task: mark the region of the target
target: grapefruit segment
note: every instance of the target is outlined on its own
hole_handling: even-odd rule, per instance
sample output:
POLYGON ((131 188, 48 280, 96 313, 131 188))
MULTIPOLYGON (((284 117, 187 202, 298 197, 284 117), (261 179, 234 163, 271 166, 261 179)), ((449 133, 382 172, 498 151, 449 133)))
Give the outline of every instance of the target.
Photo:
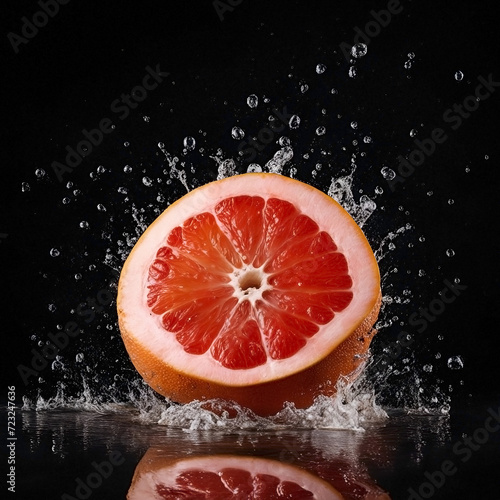
POLYGON ((191 192, 169 207, 143 234, 127 259, 120 278, 118 300, 119 323, 125 345, 136 368, 155 390, 180 402, 221 397, 234 400, 264 414, 278 411, 286 400, 308 406, 327 381, 333 386, 340 376, 347 376, 360 365, 373 334, 372 330, 380 305, 380 282, 377 264, 366 238, 352 219, 333 199, 306 184, 275 174, 245 174, 206 185, 191 192), (248 396, 258 394, 261 401, 252 401, 248 396), (352 335, 363 341, 349 341, 352 335))
POLYGON ((267 356, 262 341, 260 329, 256 321, 251 319, 251 305, 247 299, 238 305, 232 315, 226 323, 226 327, 222 329, 219 336, 212 346, 211 353, 214 359, 220 362, 222 366, 231 369, 247 369, 256 367, 263 364, 267 361, 267 356))
POLYGON ((228 235, 232 244, 245 264, 251 263, 261 243, 262 237, 263 216, 262 211, 264 207, 264 200, 260 197, 256 196, 252 197, 248 196, 236 196, 221 201, 215 207, 215 213, 222 228, 228 235))

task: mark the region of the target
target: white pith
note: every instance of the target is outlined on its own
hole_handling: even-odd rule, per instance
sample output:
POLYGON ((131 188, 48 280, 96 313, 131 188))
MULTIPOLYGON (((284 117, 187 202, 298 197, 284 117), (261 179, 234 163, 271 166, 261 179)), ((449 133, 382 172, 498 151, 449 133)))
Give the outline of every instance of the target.
MULTIPOLYGON (((127 260, 120 279, 118 305, 121 315, 121 326, 142 345, 179 372, 225 385, 242 386, 278 379, 300 371, 317 362, 328 354, 352 333, 373 308, 379 293, 379 281, 378 268, 372 251, 362 232, 353 222, 350 216, 334 201, 323 193, 305 184, 277 175, 246 174, 209 184, 191 192, 175 203, 155 221, 142 236, 127 260), (327 324, 319 326, 319 330, 300 351, 301 355, 297 355, 281 360, 268 359, 266 364, 252 369, 234 370, 223 368, 209 353, 194 355, 186 353, 173 334, 167 333, 161 323, 161 316, 152 313, 146 302, 149 266, 154 260, 157 250, 166 243, 166 235, 188 218, 204 212, 214 213, 214 208, 222 199, 239 195, 261 196, 266 202, 270 197, 284 199, 294 204, 297 209, 315 221, 321 230, 329 233, 347 260, 350 274, 353 281, 353 299, 346 309, 336 314, 334 320, 327 324)), ((247 267, 233 271, 230 275, 230 282, 239 301, 247 299, 254 304, 270 286, 262 268, 247 267), (261 284, 259 288, 249 288, 245 294, 238 284, 243 274, 255 271, 261 275, 261 284)))
POLYGON ((268 274, 264 272, 263 268, 266 265, 264 264, 257 268, 251 265, 247 265, 240 269, 234 268, 233 272, 229 274, 230 280, 230 284, 234 289, 233 296, 237 298, 239 303, 247 299, 254 307, 256 300, 263 300, 262 295, 264 291, 272 289, 272 286, 267 283, 268 274), (250 287, 245 290, 244 291, 240 285, 241 281, 245 279, 249 275, 254 275, 258 277, 260 281, 260 285, 257 287, 250 287))
POLYGON ((180 474, 192 470, 201 470, 205 472, 212 472, 217 474, 224 469, 241 469, 247 471, 254 477, 258 474, 276 476, 281 482, 290 481, 315 495, 311 498, 315 500, 342 500, 343 496, 327 482, 301 468, 274 460, 255 457, 212 455, 214 456, 196 457, 188 458, 163 467, 156 467, 151 470, 148 468, 135 479, 127 495, 130 500, 136 499, 155 498, 151 495, 156 494, 156 487, 160 485, 171 487, 179 486, 176 481, 180 474))

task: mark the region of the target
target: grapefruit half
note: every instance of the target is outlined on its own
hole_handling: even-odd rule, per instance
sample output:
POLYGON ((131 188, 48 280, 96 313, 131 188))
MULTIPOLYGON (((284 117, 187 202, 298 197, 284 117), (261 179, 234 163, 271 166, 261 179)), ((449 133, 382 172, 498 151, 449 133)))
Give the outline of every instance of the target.
POLYGON ((125 346, 134 365, 147 383, 160 394, 180 403, 217 398, 235 401, 261 415, 275 414, 287 400, 302 408, 310 406, 317 395, 334 393, 337 380, 342 376, 353 377, 363 365, 374 331, 372 327, 378 315, 381 300, 379 269, 369 243, 353 219, 335 200, 309 185, 277 174, 251 173, 236 176, 210 183, 192 191, 168 207, 145 231, 126 260, 120 276, 117 301, 119 324, 125 346))

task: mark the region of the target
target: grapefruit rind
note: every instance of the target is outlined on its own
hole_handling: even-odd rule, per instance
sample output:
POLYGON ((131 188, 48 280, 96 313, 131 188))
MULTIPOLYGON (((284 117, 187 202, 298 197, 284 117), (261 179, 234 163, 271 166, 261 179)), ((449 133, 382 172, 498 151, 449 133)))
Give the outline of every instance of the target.
MULTIPOLYGON (((117 302, 120 328, 126 347, 136 368, 150 385, 163 394, 171 395, 173 386, 193 387, 201 381, 205 385, 219 388, 229 387, 242 389, 279 380, 310 368, 326 358, 355 332, 361 337, 369 332, 376 318, 380 304, 380 277, 377 263, 369 244, 361 230, 346 211, 334 200, 320 191, 299 181, 275 174, 250 173, 232 177, 211 183, 196 189, 171 205, 151 224, 136 244, 124 265, 119 282, 117 302), (210 355, 193 355, 184 351, 173 334, 166 333, 159 316, 152 313, 146 304, 148 270, 159 248, 164 245, 167 235, 186 219, 205 212, 213 213, 215 207, 221 200, 242 194, 261 197, 266 201, 272 197, 285 199, 318 224, 321 230, 330 234, 348 262, 349 273, 353 281, 353 299, 347 308, 336 315, 334 321, 320 326, 319 330, 295 356, 282 360, 269 359, 264 365, 244 370, 223 369, 210 355)), ((368 348, 363 345, 359 351, 363 352, 368 348)))

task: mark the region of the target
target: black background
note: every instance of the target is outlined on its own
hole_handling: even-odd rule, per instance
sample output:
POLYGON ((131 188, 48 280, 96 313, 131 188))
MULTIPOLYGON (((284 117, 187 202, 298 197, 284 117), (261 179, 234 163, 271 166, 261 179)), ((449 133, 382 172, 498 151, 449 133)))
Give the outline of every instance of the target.
MULTIPOLYGON (((70 2, 15 54, 6 34, 20 34, 24 16, 31 18, 40 8, 33 2, 5 2, 2 24, 2 159, 0 233, 8 235, 0 240, 1 278, 4 293, 2 323, 4 379, 28 394, 39 387, 34 378, 25 389, 17 371, 18 364, 30 365, 30 350, 51 331, 73 318, 69 311, 88 296, 117 283, 104 259, 106 248, 116 249, 123 232, 134 233, 134 224, 116 188, 127 184, 130 202, 143 209, 148 224, 165 206, 185 192, 178 180, 150 191, 141 183, 141 176, 164 177, 165 160, 157 145, 161 141, 172 155, 182 155, 182 139, 191 134, 206 151, 185 157, 199 169, 188 178, 193 186, 212 180, 218 169, 208 156, 221 147, 225 158, 235 158, 239 172, 248 166, 237 154, 238 142, 231 139, 230 129, 237 124, 255 136, 273 107, 295 109, 302 119, 301 128, 288 134, 292 138, 297 177, 326 191, 333 176, 348 174, 352 152, 367 151, 365 158, 358 155, 354 185, 370 195, 377 184, 385 189, 376 204, 384 207, 364 230, 375 248, 387 233, 409 222, 413 228, 382 263, 384 293, 400 296, 406 287, 412 291, 409 303, 387 305, 384 315, 399 318, 383 330, 373 348, 376 355, 407 326, 410 314, 429 304, 448 281, 458 277, 467 290, 426 330, 410 350, 411 366, 421 374, 424 363, 435 364, 427 384, 438 383, 446 395, 452 385, 452 408, 498 397, 498 183, 498 115, 500 95, 498 89, 393 193, 379 172, 384 165, 397 170, 397 157, 415 149, 409 131, 416 128, 420 139, 428 138, 435 127, 451 128, 443 122, 443 111, 473 94, 479 75, 500 81, 495 2, 400 2, 404 9, 370 42, 367 55, 356 61, 357 77, 350 79, 340 44, 352 45, 356 31, 373 18, 369 11, 386 9, 386 2, 268 2, 244 0, 220 19, 212 2, 70 2), (64 162, 66 144, 74 146, 83 138, 82 129, 95 128, 104 117, 111 117, 117 128, 60 184, 51 167, 53 160, 64 162), (170 74, 123 122, 112 113, 110 103, 142 82, 147 65, 170 74), (326 123, 331 165, 313 179, 310 174, 314 161, 301 158, 313 142, 315 127, 326 123), (350 121, 359 121, 359 134, 372 136, 372 143, 354 147, 350 121), (449 371, 444 360, 457 353, 465 361, 463 370, 449 371), (247 107, 246 97, 254 92, 261 100, 255 112, 247 107), (68 206, 61 201, 76 188, 81 192, 68 206), (95 180, 89 175, 101 165, 107 170, 95 180), (411 69, 403 67, 411 51, 416 54, 411 69), (318 62, 328 66, 323 76, 314 72, 318 62), (128 163, 135 168, 131 178, 122 172, 128 163), (56 259, 48 254, 53 246, 63 253, 56 259), (303 95, 298 89, 302 80, 311 88, 303 95), (335 99, 327 100, 330 87, 339 90, 335 99), (459 83, 453 76, 459 69, 466 75, 459 83), (158 190, 164 189, 164 201, 155 201, 158 190), (78 227, 81 220, 90 222, 86 232, 78 227), (95 209, 99 202, 108 208, 103 214, 95 209), (321 107, 329 108, 326 118, 321 122, 321 107), (455 257, 446 257, 447 248, 454 248, 455 257), (30 190, 22 193, 22 182, 28 182, 30 190), (266 107, 262 101, 263 94, 272 100, 266 107), (425 244, 418 246, 418 236, 425 235, 425 244), (83 271, 83 279, 75 281, 73 275, 83 271), (40 179, 35 174, 37 168, 46 171, 40 179), (418 277, 419 268, 426 269, 425 277, 418 277), (55 313, 48 310, 50 302, 57 306, 55 313)), ((91 359, 98 364, 104 385, 128 361, 118 337, 104 327, 115 322, 114 302, 106 308, 106 318, 85 327, 86 337, 69 346, 64 354, 70 360, 92 341, 91 359), (109 358, 107 376, 99 356, 109 358)), ((382 392, 382 402, 398 406, 397 385, 414 379, 392 376, 382 392)), ((254 160, 263 165, 279 147, 272 145, 254 160)), ((43 375, 46 390, 59 377, 48 369, 43 375)))

